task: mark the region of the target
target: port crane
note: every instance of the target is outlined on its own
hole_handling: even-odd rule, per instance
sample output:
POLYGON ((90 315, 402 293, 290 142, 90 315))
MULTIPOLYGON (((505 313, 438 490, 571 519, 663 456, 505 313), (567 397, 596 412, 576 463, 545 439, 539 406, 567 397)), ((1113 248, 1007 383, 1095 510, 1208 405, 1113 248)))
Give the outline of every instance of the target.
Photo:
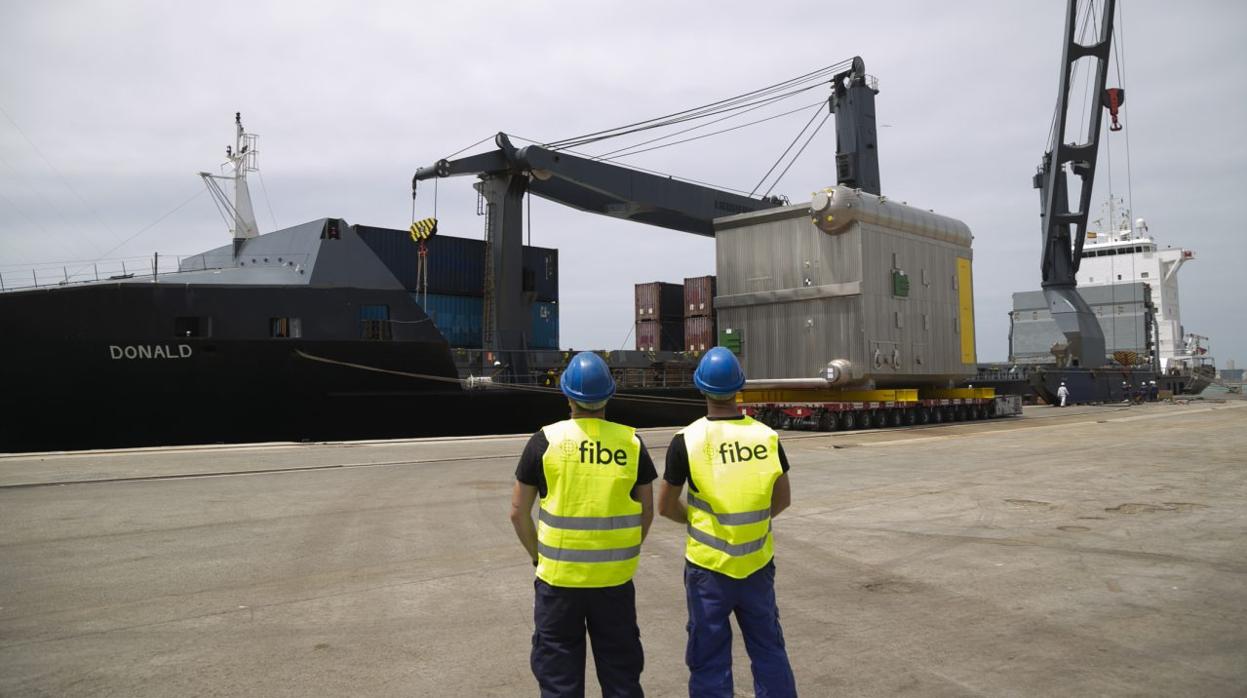
MULTIPOLYGON (((522 380, 527 374, 525 351, 528 319, 521 268, 523 201, 526 193, 588 212, 620 218, 713 238, 715 218, 776 207, 786 202, 778 197, 753 197, 651 173, 541 145, 515 146, 504 132, 494 137, 494 150, 453 160, 443 159, 417 170, 412 181, 413 198, 420 181, 466 175, 477 176, 476 188, 484 200, 487 219, 487 280, 492 278, 492 288, 486 288, 485 306, 484 351, 493 354, 505 374, 522 380)), ((849 61, 849 67, 831 78, 832 91, 826 106, 836 117, 837 149, 835 163, 837 183, 879 195, 880 189, 874 98, 878 91, 859 56, 849 61)))
POLYGON ((1065 24, 1065 37, 1057 103, 1050 143, 1033 180, 1034 187, 1040 190, 1043 250, 1041 264, 1042 288, 1054 320, 1067 339, 1069 367, 1098 368, 1106 362, 1105 338, 1095 314, 1077 290, 1076 276, 1086 237, 1089 209, 1096 169, 1104 108, 1110 111, 1112 130, 1120 130, 1116 111, 1124 101, 1124 90, 1105 87, 1113 29, 1115 0, 1103 0, 1097 38, 1090 45, 1078 42, 1078 0, 1069 0, 1065 24), (1066 143, 1072 79, 1075 63, 1082 58, 1093 58, 1095 65, 1090 90, 1087 140, 1082 143, 1066 143), (1071 210, 1067 176, 1070 172, 1080 178, 1076 208, 1071 210))
POLYGON ((1067 349, 1058 367, 1037 369, 1029 378, 1033 388, 1048 402, 1054 402, 1058 384, 1067 382, 1076 402, 1098 403, 1127 399, 1140 384, 1155 382, 1163 389, 1181 393, 1195 378, 1181 374, 1158 374, 1154 366, 1143 370, 1132 365, 1109 366, 1104 335, 1096 316, 1077 290, 1076 277, 1085 241, 1100 140, 1107 110, 1111 131, 1121 130, 1118 111, 1126 99, 1123 88, 1105 88, 1113 37, 1116 0, 1102 0, 1098 18, 1094 16, 1095 0, 1088 0, 1084 22, 1089 23, 1095 35, 1088 44, 1079 42, 1079 0, 1068 0, 1058 96, 1049 146, 1033 179, 1033 186, 1040 190, 1042 242, 1041 274, 1043 291, 1054 321, 1066 338, 1067 349), (1078 116, 1077 125, 1086 119, 1087 137, 1083 143, 1066 142, 1075 64, 1087 58, 1093 65, 1087 89, 1086 111, 1078 116), (1071 197, 1068 178, 1071 174, 1078 177, 1077 197, 1071 197))

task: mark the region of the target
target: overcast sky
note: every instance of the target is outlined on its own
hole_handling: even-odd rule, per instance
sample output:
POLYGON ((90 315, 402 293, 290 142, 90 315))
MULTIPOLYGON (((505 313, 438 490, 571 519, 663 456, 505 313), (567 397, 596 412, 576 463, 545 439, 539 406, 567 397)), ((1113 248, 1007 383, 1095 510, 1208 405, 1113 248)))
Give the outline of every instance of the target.
MULTIPOLYGON (((0 2, 0 217, 0 270, 99 258, 189 254, 226 242, 228 233, 206 193, 152 224, 204 188, 195 173, 219 165, 236 110, 259 139, 264 188, 252 187, 262 231, 332 215, 356 223, 403 228, 410 222, 412 171, 499 130, 544 142, 657 116, 761 87, 860 54, 881 85, 877 101, 883 193, 966 221, 974 233, 979 360, 1005 360, 1011 292, 1039 288, 1039 200, 1029 181, 1045 147, 1057 88, 1064 2, 633 2, 520 3, 0 2)), ((1247 361, 1243 192, 1247 190, 1243 125, 1247 123, 1247 2, 1122 2, 1127 132, 1110 135, 1113 192, 1133 196, 1134 215, 1145 217, 1160 243, 1194 249, 1197 258, 1181 272, 1183 321, 1188 331, 1211 336, 1218 363, 1247 361), (1125 169, 1127 133, 1132 167, 1125 169)), ((714 273, 712 240, 587 214, 535 200, 532 243, 561 249, 562 345, 619 348, 631 331, 633 283, 714 273)), ((752 188, 805 121, 800 115, 631 159, 633 164, 745 190, 752 188)), ((834 180, 834 133, 829 124, 775 190, 798 202, 834 180)), ((441 181, 438 204, 443 234, 481 237, 470 178, 441 181)), ((1095 212, 1108 195, 1109 168, 1102 149, 1095 212)), ((420 191, 418 216, 432 215, 432 188, 420 191)))

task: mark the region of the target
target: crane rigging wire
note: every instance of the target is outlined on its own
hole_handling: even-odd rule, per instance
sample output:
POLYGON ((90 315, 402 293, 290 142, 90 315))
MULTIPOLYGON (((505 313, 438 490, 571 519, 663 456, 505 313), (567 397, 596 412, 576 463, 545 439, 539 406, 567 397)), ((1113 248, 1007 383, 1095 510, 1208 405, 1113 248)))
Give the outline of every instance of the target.
MULTIPOLYGON (((672 133, 642 141, 638 143, 601 154, 596 158, 608 160, 620 153, 671 138, 735 118, 742 115, 770 106, 773 103, 765 103, 700 124, 676 131, 672 133)), ((729 130, 755 124, 797 112, 814 105, 808 105, 801 107, 733 128, 729 130)), ((672 145, 688 141, 680 141, 672 145)), ((816 104, 823 104, 821 100, 816 104)), ((625 157, 625 154, 618 157, 625 157)))
MULTIPOLYGON (((812 82, 817 83, 850 64, 850 61, 842 61, 806 74, 732 97, 666 115, 565 139, 549 142, 544 145, 553 149, 561 149, 612 138, 641 130, 657 128, 747 107, 757 103, 749 100, 765 99, 794 87, 812 82)), ((817 86, 816 84, 779 96, 789 96, 817 86)))
POLYGON ((772 190, 777 186, 795 162, 799 159, 802 154, 831 116, 830 110, 823 119, 810 135, 802 146, 793 157, 788 164, 763 195, 765 197, 770 195, 772 190))
MULTIPOLYGON (((1117 73, 1118 87, 1125 91, 1124 66, 1124 58, 1126 51, 1124 44, 1124 3, 1118 3, 1117 8, 1117 20, 1114 30, 1114 40, 1113 44, 1115 63, 1117 73), (1119 41, 1121 44, 1119 53, 1118 47, 1119 41)), ((1126 206, 1129 213, 1128 222, 1133 216, 1132 171, 1130 157, 1130 120, 1126 119, 1123 129, 1123 138, 1125 142, 1126 160, 1127 194, 1126 206)), ((1134 280, 1138 278, 1135 267, 1136 256, 1131 254, 1131 276, 1134 280)), ((1159 333, 1157 329, 1157 342, 1152 351, 1154 358, 1159 356, 1159 333)), ((1137 327, 1138 319, 1136 314, 1135 321, 1135 336, 1139 336, 1137 327)), ((1156 359, 1152 359, 1155 366, 1156 359)))
POLYGON ((792 141, 775 162, 767 171, 750 192, 751 197, 762 185, 780 163, 788 154, 791 150, 810 127, 818 116, 819 112, 815 111, 807 122, 792 141))
MULTIPOLYGON (((826 104, 825 99, 820 101, 764 118, 712 132, 668 143, 608 157, 609 153, 599 157, 603 160, 612 161, 650 151, 673 146, 726 133, 805 111, 813 107, 820 107, 826 104)), ((686 129, 670 135, 637 144, 635 147, 697 129, 705 125, 686 129)), ((717 123, 729 118, 733 118, 736 114, 710 123, 717 123)), ((619 152, 631 149, 625 148, 615 152, 619 152)))
POLYGON ((763 105, 773 103, 815 89, 826 82, 820 82, 814 84, 798 88, 785 92, 760 98, 754 101, 744 102, 726 107, 706 111, 693 115, 679 117, 656 123, 638 126, 602 136, 573 141, 555 146, 546 145, 556 150, 583 145, 600 141, 687 122, 729 112, 740 111, 756 105, 763 105))
MULTIPOLYGON (((1118 85, 1124 92, 1125 86, 1125 76, 1124 57, 1126 53, 1126 48, 1124 44, 1124 10, 1123 3, 1118 3, 1117 8, 1118 19, 1116 25, 1115 36, 1119 33, 1119 38, 1114 41, 1114 53, 1116 62, 1118 85), (1118 54, 1118 47, 1120 43, 1120 54, 1118 54)), ((1125 142, 1127 179, 1127 207, 1133 214, 1132 172, 1130 150, 1130 120, 1125 118, 1125 112, 1127 108, 1124 103, 1121 107, 1126 124, 1123 130, 1123 137, 1125 142)))
MULTIPOLYGON (((852 60, 844 60, 796 77, 717 101, 645 120, 569 138, 542 142, 513 135, 515 139, 597 161, 614 161, 647 152, 707 138, 787 116, 824 105, 824 100, 730 127, 677 140, 670 139, 768 107, 831 83, 835 74, 852 65, 852 60), (704 122, 596 155, 572 150, 580 146, 652 130, 670 127, 694 121, 704 122)), ((810 119, 751 192, 630 165, 635 170, 752 196, 757 192, 809 129, 819 114, 817 108, 810 119)), ((814 137, 810 137, 771 185, 772 190, 814 137)), ((487 137, 449 155, 448 159, 487 141, 487 137)), ((814 133, 823 127, 821 122, 814 133)))

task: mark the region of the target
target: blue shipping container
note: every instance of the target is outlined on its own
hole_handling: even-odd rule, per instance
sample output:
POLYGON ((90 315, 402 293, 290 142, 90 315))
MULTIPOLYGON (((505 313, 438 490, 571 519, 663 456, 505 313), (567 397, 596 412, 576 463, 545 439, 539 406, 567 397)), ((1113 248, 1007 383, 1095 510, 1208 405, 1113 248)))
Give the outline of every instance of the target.
MULTIPOLYGON (((421 305, 452 347, 480 348, 482 342, 483 300, 477 297, 436 294, 428 294, 426 307, 422 302, 422 294, 411 293, 412 297, 421 305)), ((531 307, 531 324, 528 349, 546 350, 559 348, 559 323, 557 302, 534 302, 531 307)))
MULTIPOLYGON (((480 240, 439 235, 426 241, 427 251, 428 290, 430 294, 446 295, 483 296, 485 270, 485 244, 480 240)), ((402 284, 408 290, 415 291, 418 260, 418 244, 412 241, 407 231, 358 225, 352 228, 402 284)), ((522 276, 523 290, 534 294, 538 301, 558 301, 558 252, 554 249, 524 246, 522 261, 522 276)))
POLYGON ((425 298, 420 294, 412 293, 413 298, 424 307, 425 311, 445 337, 448 343, 454 347, 480 347, 482 339, 483 304, 481 298, 466 296, 427 294, 427 305, 420 303, 425 298))
POLYGON ((559 330, 558 307, 557 303, 549 302, 534 302, 532 306, 532 328, 529 343, 531 349, 544 350, 559 348, 559 330))

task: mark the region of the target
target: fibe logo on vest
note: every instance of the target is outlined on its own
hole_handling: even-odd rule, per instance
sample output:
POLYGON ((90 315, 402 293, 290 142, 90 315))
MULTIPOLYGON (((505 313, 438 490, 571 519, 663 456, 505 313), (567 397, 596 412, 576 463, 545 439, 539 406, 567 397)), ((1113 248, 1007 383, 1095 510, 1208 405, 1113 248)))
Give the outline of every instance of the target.
POLYGON ((739 442, 725 443, 719 443, 718 453, 722 464, 744 462, 767 459, 768 454, 767 446, 760 444, 753 446, 744 446, 739 442))
POLYGON ((579 453, 581 462, 602 465, 615 464, 621 466, 626 466, 627 455, 624 449, 617 449, 613 450, 603 447, 600 442, 583 440, 579 444, 579 453))

